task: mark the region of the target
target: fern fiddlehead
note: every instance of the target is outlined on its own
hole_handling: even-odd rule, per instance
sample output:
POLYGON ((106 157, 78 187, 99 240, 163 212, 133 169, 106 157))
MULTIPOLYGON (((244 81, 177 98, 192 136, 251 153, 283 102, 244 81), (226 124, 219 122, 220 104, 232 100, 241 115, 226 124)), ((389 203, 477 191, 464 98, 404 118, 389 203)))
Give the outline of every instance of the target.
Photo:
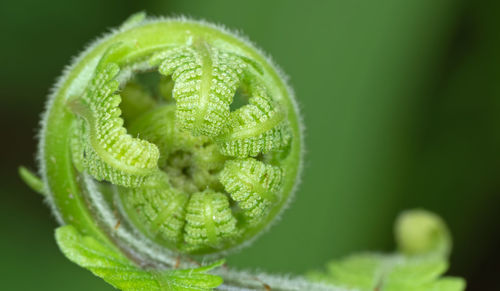
POLYGON ((72 261, 88 269, 121 290, 210 290, 217 287, 221 290, 346 290, 327 284, 262 274, 257 275, 225 269, 211 270, 223 264, 223 260, 201 267, 197 261, 202 259, 212 261, 235 249, 247 244, 272 223, 285 207, 297 183, 301 164, 301 124, 293 94, 278 71, 260 52, 247 42, 219 27, 204 23, 182 19, 146 19, 143 13, 131 17, 118 29, 98 40, 79 56, 63 75, 49 99, 41 130, 38 155, 42 180, 22 167, 19 173, 33 189, 45 195, 58 221, 63 225, 56 232, 56 239, 63 253, 72 261))
MULTIPOLYGON (((112 199, 120 209, 120 216, 154 244, 184 253, 215 253, 236 247, 254 236, 273 219, 287 200, 296 177, 300 159, 300 131, 293 98, 276 72, 257 51, 233 36, 212 27, 193 22, 171 20, 167 21, 147 21, 114 34, 93 47, 72 72, 89 79, 78 86, 69 78, 52 100, 69 109, 66 124, 50 122, 57 108, 49 107, 43 132, 48 133, 58 126, 58 140, 65 134, 72 136, 65 150, 72 153, 72 160, 68 160, 68 168, 72 163, 79 165, 72 178, 87 175, 93 179, 91 188, 115 193, 112 199), (235 110, 230 109, 236 91, 241 87, 245 92, 246 104, 235 110), (159 96, 161 81, 167 79, 173 84, 170 96, 159 96), (119 107, 123 99, 128 104, 147 103, 153 106, 119 107), (132 86, 143 95, 142 100, 129 91, 132 86), (149 72, 149 79, 143 80, 135 76, 149 72), (64 85, 70 82, 72 92, 65 91, 64 85), (84 70, 88 70, 87 76, 82 76, 84 70), (157 30, 163 30, 158 34, 152 34, 157 30), (140 49, 131 48, 131 43, 140 49)), ((51 136, 44 133, 45 137, 41 144, 43 165, 49 190, 57 211, 65 207, 66 199, 52 191, 50 174, 53 166, 48 160, 52 157, 59 159, 51 144, 51 136)), ((88 216, 105 216, 105 213, 93 213, 91 206, 88 216)), ((60 216, 64 222, 69 222, 63 211, 60 216)))
MULTIPOLYGON (((95 238, 116 248, 138 266, 160 269, 176 266, 177 256, 200 255, 215 257, 246 244, 271 223, 284 207, 296 183, 301 161, 301 136, 299 119, 293 95, 275 68, 252 45, 219 27, 199 22, 176 19, 147 20, 140 14, 130 18, 122 27, 91 45, 64 74, 50 98, 42 126, 39 156, 43 187, 58 219, 63 224, 70 224, 82 235, 95 238)), ((181 266, 191 266, 188 260, 181 259, 181 266)))

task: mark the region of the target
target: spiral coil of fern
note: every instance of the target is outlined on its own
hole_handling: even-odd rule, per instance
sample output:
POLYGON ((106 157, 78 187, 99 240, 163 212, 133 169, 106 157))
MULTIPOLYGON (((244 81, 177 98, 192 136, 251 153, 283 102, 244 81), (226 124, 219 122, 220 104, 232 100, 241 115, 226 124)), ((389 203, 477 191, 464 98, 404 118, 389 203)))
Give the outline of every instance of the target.
POLYGON ((39 159, 44 191, 60 224, 72 224, 79 232, 114 244, 128 257, 140 265, 155 266, 173 266, 178 254, 217 256, 246 244, 268 227, 284 208, 296 184, 301 162, 301 127, 296 104, 292 93, 275 67, 256 49, 246 41, 222 28, 201 22, 173 19, 148 20, 139 15, 131 18, 117 30, 97 41, 81 54, 62 77, 49 100, 41 132, 39 159))
POLYGON ((271 62, 249 43, 217 26, 183 19, 146 19, 142 12, 131 17, 118 29, 98 40, 82 53, 64 73, 49 99, 41 128, 38 157, 42 179, 21 166, 20 175, 32 189, 45 195, 61 226, 55 231, 56 242, 68 259, 102 278, 116 288, 132 291, 193 290, 307 290, 330 291, 363 290, 465 290, 465 281, 460 278, 444 276, 451 247, 451 237, 445 223, 436 215, 422 210, 405 212, 396 222, 396 235, 399 252, 387 254, 371 253, 352 256, 329 264, 328 272, 311 272, 307 278, 272 275, 219 268, 225 260, 211 261, 247 244, 272 223, 285 207, 297 183, 301 161, 301 123, 293 94, 271 62))

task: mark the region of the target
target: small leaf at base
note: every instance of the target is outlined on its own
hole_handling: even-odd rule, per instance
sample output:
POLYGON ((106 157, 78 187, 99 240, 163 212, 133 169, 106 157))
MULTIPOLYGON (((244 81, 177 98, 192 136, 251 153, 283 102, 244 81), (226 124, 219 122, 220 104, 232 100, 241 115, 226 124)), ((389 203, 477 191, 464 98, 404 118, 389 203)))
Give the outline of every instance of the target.
POLYGON ((42 180, 31 171, 26 168, 22 166, 20 166, 18 172, 19 170, 19 175, 24 182, 33 190, 38 193, 44 195, 42 196, 46 196, 46 193, 44 184, 42 180))
POLYGON ((206 274, 206 272, 221 265, 224 261, 219 261, 211 265, 193 269, 154 271, 141 269, 135 265, 124 256, 111 246, 106 245, 91 237, 87 236, 83 236, 71 225, 59 227, 56 231, 56 240, 61 250, 69 260, 89 270, 95 275, 100 277, 113 286, 121 290, 130 291, 140 291, 144 290, 153 291, 167 290, 184 291, 193 290, 208 291, 222 284, 222 278, 216 275, 206 274))

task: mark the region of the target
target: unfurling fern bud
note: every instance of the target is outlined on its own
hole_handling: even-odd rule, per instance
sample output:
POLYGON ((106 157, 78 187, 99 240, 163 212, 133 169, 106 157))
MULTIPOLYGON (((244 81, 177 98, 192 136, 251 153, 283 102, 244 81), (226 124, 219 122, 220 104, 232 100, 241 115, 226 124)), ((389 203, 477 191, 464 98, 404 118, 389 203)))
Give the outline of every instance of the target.
POLYGON ((64 75, 49 101, 42 128, 39 157, 44 189, 60 223, 73 225, 78 232, 114 246, 139 265, 157 268, 175 265, 176 257, 181 255, 181 261, 189 265, 187 256, 209 255, 211 259, 248 243, 272 223, 284 208, 298 179, 301 156, 301 140, 300 121, 293 95, 274 66, 252 45, 221 28, 199 22, 173 19, 144 20, 134 17, 119 29, 99 40, 83 53, 64 75))
MULTIPOLYGON (((45 195, 61 227, 56 230, 56 240, 63 253, 71 260, 122 290, 210 290, 224 284, 219 290, 346 290, 325 284, 309 282, 301 278, 295 279, 236 271, 225 268, 206 274, 223 263, 223 259, 204 266, 199 263, 219 258, 231 250, 247 245, 274 222, 290 199, 298 180, 302 150, 301 123, 293 94, 271 62, 249 43, 222 28, 205 23, 180 19, 146 19, 142 12, 131 17, 119 28, 90 45, 65 72, 49 99, 42 123, 38 156, 42 180, 22 167, 19 174, 33 189, 45 195)), ((449 252, 449 238, 441 221, 425 213, 413 212, 401 217, 397 232, 401 250, 413 258, 408 268, 399 268, 399 257, 380 258, 373 256, 349 260, 334 272, 333 279, 345 285, 355 279, 371 290, 383 288, 423 290, 448 286, 449 290, 462 290, 464 283, 459 280, 432 280, 444 270, 443 255, 449 252), (420 265, 419 253, 437 249, 438 264, 420 265), (351 272, 353 262, 362 272, 351 272)))

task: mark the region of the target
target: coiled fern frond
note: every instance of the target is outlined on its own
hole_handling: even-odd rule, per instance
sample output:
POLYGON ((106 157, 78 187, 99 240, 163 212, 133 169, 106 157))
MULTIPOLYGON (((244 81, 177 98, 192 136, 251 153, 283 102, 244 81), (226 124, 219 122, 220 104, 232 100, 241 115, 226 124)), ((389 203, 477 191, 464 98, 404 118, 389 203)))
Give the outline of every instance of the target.
MULTIPOLYGON (((20 173, 29 186, 45 195, 61 227, 56 230, 56 240, 63 253, 71 260, 122 290, 250 290, 313 290, 346 291, 343 278, 334 275, 335 287, 328 276, 318 276, 324 283, 315 283, 300 277, 288 278, 272 275, 247 273, 219 267, 223 262, 220 258, 233 251, 247 245, 272 224, 286 207, 298 182, 301 168, 302 144, 301 122, 293 93, 273 64, 248 42, 222 28, 205 23, 181 19, 148 19, 141 13, 131 17, 121 27, 94 43, 80 55, 64 74, 49 100, 40 135, 39 156, 41 179, 22 167, 20 173)), ((377 257, 368 275, 355 273, 354 279, 363 281, 378 272, 380 261, 377 257)), ((422 234, 404 233, 400 240, 408 247, 408 236, 423 238, 422 234)), ((349 278, 350 263, 340 267, 349 278)), ((458 291, 463 284, 456 284, 446 290, 458 291)), ((413 250, 417 253, 429 248, 418 245, 413 250)), ((442 268, 431 275, 438 276, 442 268)), ((352 284, 356 288, 366 285, 352 284)), ((362 262, 360 269, 366 269, 362 262)))

